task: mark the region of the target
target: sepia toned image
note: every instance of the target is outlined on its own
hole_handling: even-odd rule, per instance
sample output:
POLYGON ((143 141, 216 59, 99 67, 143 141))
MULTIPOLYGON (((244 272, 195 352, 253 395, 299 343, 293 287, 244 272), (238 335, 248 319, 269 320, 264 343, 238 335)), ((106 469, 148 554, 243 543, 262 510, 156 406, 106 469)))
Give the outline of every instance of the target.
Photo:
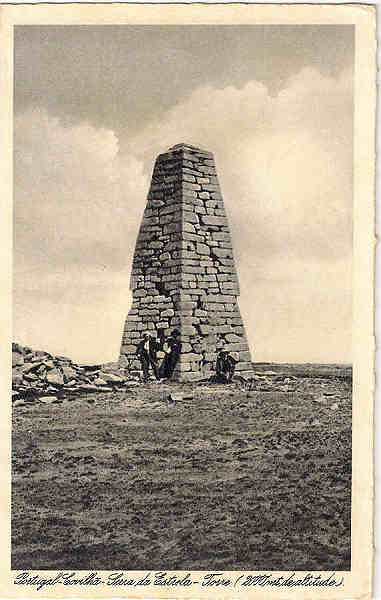
POLYGON ((350 25, 124 26, 16 26, 14 40, 14 298, 12 488, 12 568, 17 569, 126 569, 259 570, 351 570, 351 481, 353 114, 354 27, 350 25))
POLYGON ((5 118, 0 123, 4 152, 4 196, 2 286, 4 333, 2 392, 11 399, 2 408, 0 445, 4 487, 0 526, 4 563, 0 584, 3 597, 114 597, 167 598, 263 596, 345 599, 370 597, 372 548, 372 462, 374 186, 375 20, 372 7, 352 6, 73 4, 0 7, 5 118))

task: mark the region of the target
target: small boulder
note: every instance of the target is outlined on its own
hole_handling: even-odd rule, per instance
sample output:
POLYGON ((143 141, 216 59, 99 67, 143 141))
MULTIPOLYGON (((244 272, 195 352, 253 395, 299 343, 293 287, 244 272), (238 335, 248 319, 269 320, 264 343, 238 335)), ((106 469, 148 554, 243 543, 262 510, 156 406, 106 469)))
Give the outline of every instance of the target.
POLYGON ((60 370, 56 369, 52 369, 47 373, 46 377, 46 381, 51 384, 58 386, 60 386, 64 385, 64 379, 62 374, 60 370))
POLYGON ((55 364, 52 360, 48 360, 43 362, 44 366, 49 370, 56 369, 55 364))
POLYGON ((77 387, 82 391, 98 391, 98 390, 97 386, 90 384, 86 384, 84 383, 77 387))
POLYGON ((23 355, 20 353, 16 352, 12 352, 12 366, 15 367, 13 366, 23 365, 24 361, 23 355))
POLYGON ((193 399, 193 396, 180 393, 170 393, 167 398, 169 403, 171 403, 175 404, 175 403, 193 399))
POLYGON ((99 374, 99 378, 103 379, 105 382, 110 383, 122 383, 124 382, 124 378, 118 375, 111 373, 100 372, 99 374))
POLYGON ((77 376, 77 372, 72 368, 68 366, 64 365, 63 367, 62 365, 62 371, 66 382, 76 378, 77 376))
POLYGON ((77 384, 76 380, 73 379, 71 380, 65 384, 65 387, 70 387, 68 388, 75 387, 77 384))
POLYGON ((31 372, 24 374, 24 380, 29 381, 37 381, 39 379, 37 375, 31 372))
POLYGON ((52 403, 57 401, 57 397, 55 396, 42 396, 39 398, 40 402, 41 402, 45 404, 52 404, 52 403))
POLYGON ((13 404, 13 407, 21 407, 25 406, 25 402, 21 399, 16 400, 13 404))
POLYGON ((25 374, 36 368, 36 363, 28 362, 26 362, 21 368, 21 372, 25 374))
POLYGON ((105 380, 101 378, 97 377, 93 382, 95 385, 100 386, 106 386, 107 384, 105 380))
POLYGON ((22 384, 23 380, 23 376, 21 373, 13 371, 12 376, 12 385, 15 386, 19 386, 22 384))

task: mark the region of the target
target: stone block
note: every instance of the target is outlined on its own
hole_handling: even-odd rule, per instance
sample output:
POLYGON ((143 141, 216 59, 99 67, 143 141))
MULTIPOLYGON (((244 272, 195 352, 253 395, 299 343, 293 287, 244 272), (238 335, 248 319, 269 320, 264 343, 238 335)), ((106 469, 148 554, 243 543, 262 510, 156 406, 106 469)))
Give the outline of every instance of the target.
POLYGON ((242 337, 236 335, 232 333, 228 333, 225 337, 225 340, 230 343, 242 343, 243 341, 242 337))
POLYGON ((199 275, 204 275, 205 273, 205 269, 199 266, 189 265, 184 265, 183 269, 183 273, 191 273, 199 275))
POLYGON ((194 212, 183 211, 182 217, 183 221, 190 223, 199 223, 199 219, 196 213, 194 212))
POLYGON ((175 222, 177 223, 171 223, 164 225, 163 230, 164 235, 166 234, 170 234, 176 232, 180 232, 181 230, 181 223, 179 222, 175 222))
POLYGON ((184 232, 183 235, 184 240, 198 242, 202 242, 204 241, 204 237, 201 235, 194 234, 186 232, 184 232))
POLYGON ((231 295, 219 294, 217 295, 211 294, 207 296, 206 301, 216 303, 231 303, 235 304, 236 300, 236 297, 231 295))
POLYGON ((178 363, 176 367, 175 372, 180 371, 180 372, 189 371, 191 370, 191 364, 188 362, 184 362, 182 361, 178 363))
MULTIPOLYGON (((198 299, 198 298, 195 297, 200 296, 205 296, 206 294, 206 293, 204 289, 200 289, 197 287, 189 290, 188 290, 192 295, 192 301, 193 299, 196 303, 198 299)), ((196 277, 198 277, 197 274, 196 277)))
POLYGON ((247 343, 241 343, 234 343, 226 344, 224 348, 226 351, 231 352, 237 352, 246 351, 248 350, 248 346, 247 343))
POLYGON ((216 275, 217 274, 211 273, 207 273, 203 275, 202 280, 206 282, 214 282, 217 280, 216 275))
POLYGON ((204 164, 205 165, 200 165, 197 167, 200 172, 205 173, 212 175, 212 176, 215 175, 216 171, 214 165, 213 166, 209 166, 204 164))
POLYGON ((195 209, 195 213, 198 214, 205 215, 206 213, 206 212, 205 208, 200 206, 196 206, 195 209))
POLYGON ((186 232, 195 234, 196 232, 196 230, 193 224, 186 222, 185 222, 183 226, 184 231, 186 232))
POLYGON ((254 375, 253 368, 249 369, 251 370, 239 371, 239 376, 246 380, 248 380, 252 379, 254 375))
POLYGON ((217 248, 213 248, 213 253, 217 256, 223 258, 232 258, 232 250, 233 249, 216 247, 217 248))
POLYGON ((182 252, 182 256, 184 259, 187 258, 195 260, 199 260, 199 256, 196 252, 192 251, 184 250, 182 252))
POLYGON ((199 281, 198 284, 199 288, 207 290, 212 289, 212 290, 217 292, 218 290, 218 283, 215 281, 199 281))
POLYGON ((225 232, 212 232, 212 239, 218 241, 230 241, 231 238, 230 237, 229 233, 225 232))
POLYGON ((196 334, 197 332, 195 328, 195 327, 187 325, 181 328, 183 333, 182 334, 186 336, 191 336, 196 334))
POLYGON ((207 225, 216 226, 220 226, 226 224, 226 218, 220 217, 221 216, 216 216, 202 215, 200 217, 202 224, 207 225))
POLYGON ((238 291, 238 286, 236 282, 229 281, 227 282, 220 282, 220 286, 222 293, 224 293, 229 292, 234 293, 234 291, 238 291))
MULTIPOLYGON (((184 181, 182 185, 184 190, 195 191, 201 191, 201 185, 200 185, 196 183, 190 183, 186 181, 184 181)), ((213 186, 213 190, 214 188, 216 186, 213 186)))
POLYGON ((180 358, 180 362, 182 363, 185 362, 185 363, 189 362, 189 363, 201 360, 202 359, 202 355, 201 354, 191 353, 182 353, 180 358))
POLYGON ((137 345, 129 344, 127 345, 123 345, 122 348, 122 352, 125 354, 136 354, 137 345))
MULTIPOLYGON (((193 175, 198 177, 203 175, 202 172, 197 169, 193 167, 193 163, 192 166, 186 166, 183 168, 183 172, 184 174, 193 175)), ((184 161, 184 165, 185 163, 187 161, 184 161)))
POLYGON ((205 255, 209 255, 210 253, 210 248, 206 244, 198 243, 196 246, 196 250, 198 254, 205 255))
POLYGON ((171 308, 167 308, 169 309, 166 309, 160 313, 161 318, 169 317, 173 317, 175 314, 173 309, 171 308))
POLYGON ((236 366, 236 371, 240 371, 251 370, 249 369, 253 367, 252 366, 251 362, 239 362, 236 366))
POLYGON ((197 198, 197 192, 189 189, 184 189, 183 192, 183 196, 185 199, 188 198, 197 198))
POLYGON ((179 312, 186 310, 190 310, 194 309, 197 305, 197 302, 193 301, 180 301, 175 303, 176 311, 181 311, 179 312))
POLYGON ((130 339, 137 339, 141 337, 141 332, 137 331, 130 331, 129 336, 130 339))
POLYGON ((217 184, 207 183, 203 183, 202 186, 202 190, 204 191, 215 192, 219 192, 220 190, 219 185, 217 184))
POLYGON ((207 335, 211 333, 214 333, 214 329, 212 326, 208 325, 201 324, 199 327, 202 335, 207 335))

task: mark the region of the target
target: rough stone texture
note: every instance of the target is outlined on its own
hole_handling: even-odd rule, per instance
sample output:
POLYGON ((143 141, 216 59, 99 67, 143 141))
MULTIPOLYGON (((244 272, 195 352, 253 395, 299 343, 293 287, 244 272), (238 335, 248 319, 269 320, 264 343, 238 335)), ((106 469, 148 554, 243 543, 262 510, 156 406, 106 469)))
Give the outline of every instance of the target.
POLYGON ((247 378, 252 376, 250 352, 237 300, 240 292, 235 268, 230 234, 212 153, 184 144, 178 144, 156 159, 146 206, 135 248, 130 285, 133 296, 132 306, 127 316, 121 345, 120 362, 133 370, 141 370, 136 355, 136 346, 144 332, 148 331, 162 342, 176 327, 181 333, 182 351, 174 376, 175 380, 190 381, 214 374, 216 354, 223 349, 231 351, 237 360, 236 372, 247 378))

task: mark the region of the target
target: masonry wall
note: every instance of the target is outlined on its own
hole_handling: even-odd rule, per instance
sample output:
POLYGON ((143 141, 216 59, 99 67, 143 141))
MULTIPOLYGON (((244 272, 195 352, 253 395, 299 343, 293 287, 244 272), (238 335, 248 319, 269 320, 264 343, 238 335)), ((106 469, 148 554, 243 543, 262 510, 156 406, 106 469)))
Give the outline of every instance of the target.
POLYGON ((187 381, 207 377, 214 373, 217 354, 222 349, 229 351, 238 361, 235 372, 246 378, 252 376, 251 358, 244 327, 238 305, 239 288, 228 225, 212 153, 184 144, 179 144, 157 158, 154 169, 146 206, 135 249, 130 285, 133 296, 133 303, 126 320, 121 349, 121 361, 127 361, 131 370, 140 370, 140 364, 136 357, 136 349, 143 332, 147 331, 163 340, 174 328, 180 330, 182 345, 181 355, 173 379, 187 381))

